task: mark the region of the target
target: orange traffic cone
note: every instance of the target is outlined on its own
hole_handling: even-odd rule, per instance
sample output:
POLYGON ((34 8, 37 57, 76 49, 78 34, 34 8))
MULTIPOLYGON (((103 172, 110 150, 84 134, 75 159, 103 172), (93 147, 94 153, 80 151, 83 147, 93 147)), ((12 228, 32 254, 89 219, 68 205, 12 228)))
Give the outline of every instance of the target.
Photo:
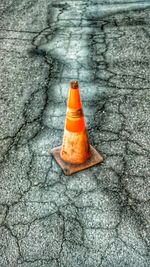
POLYGON ((88 137, 82 106, 82 102, 81 102, 79 86, 77 81, 72 81, 68 101, 68 106, 67 110, 65 127, 64 132, 63 142, 62 146, 52 149, 52 154, 57 162, 61 167, 66 175, 71 175, 71 174, 85 169, 102 162, 103 160, 102 156, 89 144, 88 137))

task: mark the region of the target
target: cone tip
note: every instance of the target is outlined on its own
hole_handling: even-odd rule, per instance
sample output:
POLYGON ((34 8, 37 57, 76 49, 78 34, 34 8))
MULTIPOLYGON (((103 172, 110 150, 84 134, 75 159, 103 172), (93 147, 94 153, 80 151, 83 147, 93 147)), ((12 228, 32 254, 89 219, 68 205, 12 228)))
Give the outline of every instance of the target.
POLYGON ((71 88, 74 89, 78 89, 79 87, 78 81, 77 80, 73 80, 72 82, 71 80, 71 88))

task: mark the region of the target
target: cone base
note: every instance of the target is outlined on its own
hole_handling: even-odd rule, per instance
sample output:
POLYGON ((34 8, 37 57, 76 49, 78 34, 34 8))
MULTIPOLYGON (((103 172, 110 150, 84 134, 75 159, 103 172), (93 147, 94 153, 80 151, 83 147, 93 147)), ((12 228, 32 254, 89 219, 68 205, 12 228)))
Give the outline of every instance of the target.
POLYGON ((52 154, 57 163, 59 164, 62 169, 64 173, 64 174, 68 176, 72 174, 83 170, 91 167, 98 164, 103 162, 103 157, 90 145, 91 156, 87 161, 82 164, 74 164, 63 161, 61 157, 60 156, 61 146, 54 148, 51 151, 52 154))

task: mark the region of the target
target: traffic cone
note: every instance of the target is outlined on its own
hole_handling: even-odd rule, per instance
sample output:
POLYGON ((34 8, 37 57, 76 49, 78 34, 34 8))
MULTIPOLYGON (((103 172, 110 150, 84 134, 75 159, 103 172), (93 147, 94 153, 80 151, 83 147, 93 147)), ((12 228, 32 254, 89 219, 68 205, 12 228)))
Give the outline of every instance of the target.
POLYGON ((103 160, 102 156, 89 144, 88 136, 86 128, 86 125, 84 117, 80 95, 80 89, 79 91, 78 81, 72 81, 69 94, 68 103, 64 133, 62 146, 57 147, 51 150, 53 156, 57 162, 61 167, 66 175, 71 175, 71 174, 85 169, 102 162, 103 160))

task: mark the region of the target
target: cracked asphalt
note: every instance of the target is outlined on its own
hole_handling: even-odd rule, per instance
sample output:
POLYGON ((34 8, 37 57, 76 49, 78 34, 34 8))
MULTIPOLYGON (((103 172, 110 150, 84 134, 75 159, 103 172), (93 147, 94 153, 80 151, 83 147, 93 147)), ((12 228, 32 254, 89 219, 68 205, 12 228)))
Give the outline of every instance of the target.
POLYGON ((150 1, 96 0, 63 0, 59 1, 21 0, 2 0, 0 4, 0 57, 1 61, 0 70, 0 164, 0 267, 150 267, 150 262, 150 81, 150 1), (105 159, 103 164, 73 175, 69 177, 65 176, 50 154, 52 148, 61 144, 62 140, 69 84, 71 79, 79 79, 85 116, 91 144, 103 155, 105 159))

